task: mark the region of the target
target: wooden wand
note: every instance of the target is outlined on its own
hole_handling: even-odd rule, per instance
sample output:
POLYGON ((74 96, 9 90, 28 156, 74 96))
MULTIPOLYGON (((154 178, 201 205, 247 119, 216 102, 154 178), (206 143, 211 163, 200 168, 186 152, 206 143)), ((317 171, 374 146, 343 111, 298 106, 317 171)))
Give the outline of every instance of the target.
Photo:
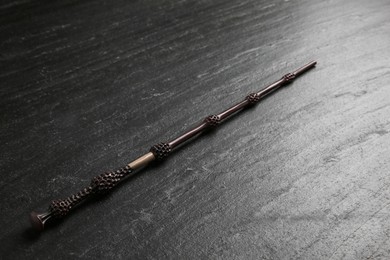
POLYGON ((298 69, 285 75, 280 79, 269 85, 258 92, 252 93, 246 96, 244 100, 234 105, 218 114, 208 116, 196 126, 183 134, 170 141, 157 144, 152 147, 149 152, 136 159, 125 166, 115 171, 106 172, 93 178, 89 186, 74 194, 65 199, 59 200, 53 200, 50 205, 47 212, 41 213, 31 212, 30 217, 32 226, 35 230, 42 231, 46 223, 50 220, 60 219, 64 217, 73 209, 92 197, 96 195, 106 194, 116 186, 121 181, 127 177, 134 171, 143 167, 156 160, 160 161, 164 159, 175 149, 185 142, 208 129, 216 127, 226 119, 242 109, 252 106, 258 102, 264 97, 282 86, 292 82, 296 78, 316 65, 316 61, 312 61, 298 69))

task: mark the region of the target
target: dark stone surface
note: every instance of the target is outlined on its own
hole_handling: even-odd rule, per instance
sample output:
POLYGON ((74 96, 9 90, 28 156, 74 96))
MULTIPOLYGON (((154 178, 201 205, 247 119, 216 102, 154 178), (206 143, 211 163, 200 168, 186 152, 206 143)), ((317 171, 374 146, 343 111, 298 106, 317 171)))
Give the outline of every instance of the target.
POLYGON ((390 23, 390 4, 388 0, 366 1, 258 1, 254 0, 212 1, 29 1, 2 1, 0 6, 1 166, 0 193, 1 212, 0 258, 5 259, 119 259, 329 259, 390 259, 390 254, 390 23), (52 199, 63 198, 89 184, 91 178, 109 169, 116 169, 147 151, 154 144, 169 140, 206 116, 216 113, 312 59, 319 61, 316 68, 258 104, 172 155, 166 162, 149 168, 120 186, 107 198, 90 203, 39 236, 32 236, 28 230, 28 215, 31 210, 45 210, 52 199))

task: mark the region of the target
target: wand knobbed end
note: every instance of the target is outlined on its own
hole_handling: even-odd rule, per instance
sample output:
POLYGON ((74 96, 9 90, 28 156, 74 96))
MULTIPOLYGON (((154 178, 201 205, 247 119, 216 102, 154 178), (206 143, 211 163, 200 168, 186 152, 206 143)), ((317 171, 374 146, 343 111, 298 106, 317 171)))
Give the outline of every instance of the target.
POLYGON ((51 213, 47 212, 39 214, 33 211, 33 212, 30 213, 30 220, 32 227, 35 231, 39 231, 39 232, 44 230, 45 223, 51 218, 51 213))

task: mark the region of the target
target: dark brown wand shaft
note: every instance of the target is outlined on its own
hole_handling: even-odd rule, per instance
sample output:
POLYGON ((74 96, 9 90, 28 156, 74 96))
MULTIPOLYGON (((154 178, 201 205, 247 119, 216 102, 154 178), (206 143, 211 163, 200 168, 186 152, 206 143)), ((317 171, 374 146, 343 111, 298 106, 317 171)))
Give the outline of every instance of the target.
POLYGON ((156 144, 151 148, 149 152, 116 171, 107 172, 99 175, 92 179, 91 183, 87 187, 65 199, 52 201, 47 212, 39 214, 35 212, 30 213, 30 219, 33 227, 37 230, 43 230, 45 223, 52 219, 59 219, 64 217, 73 209, 89 198, 99 194, 105 194, 117 185, 122 180, 128 176, 135 170, 139 169, 147 165, 153 161, 165 159, 169 154, 181 144, 206 130, 217 126, 226 119, 237 112, 258 102, 264 97, 282 86, 292 82, 297 77, 315 66, 317 62, 313 61, 298 69, 285 75, 280 79, 269 85, 258 92, 252 93, 245 97, 245 99, 222 112, 218 114, 206 117, 200 124, 174 139, 168 142, 156 144))

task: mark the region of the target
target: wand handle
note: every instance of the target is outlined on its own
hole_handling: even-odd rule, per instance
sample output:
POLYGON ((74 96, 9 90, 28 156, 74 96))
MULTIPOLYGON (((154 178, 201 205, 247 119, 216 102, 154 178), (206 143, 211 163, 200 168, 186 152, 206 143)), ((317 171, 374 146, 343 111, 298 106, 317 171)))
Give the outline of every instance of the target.
POLYGON ((52 219, 60 219, 68 215, 72 210, 80 205, 88 199, 97 195, 107 194, 110 191, 121 181, 130 175, 133 171, 141 168, 156 160, 160 161, 164 159, 175 149, 185 142, 205 131, 216 127, 226 119, 244 108, 252 106, 260 101, 264 97, 282 86, 292 82, 294 79, 315 66, 317 62, 313 61, 298 69, 285 75, 280 79, 269 85, 258 92, 251 93, 245 97, 245 99, 218 114, 208 116, 204 119, 198 125, 170 141, 157 144, 152 147, 149 152, 130 163, 124 167, 117 170, 103 173, 93 178, 89 186, 74 194, 65 199, 59 200, 53 200, 50 205, 47 212, 41 213, 31 212, 30 218, 33 228, 40 231, 44 229, 45 223, 52 219))

